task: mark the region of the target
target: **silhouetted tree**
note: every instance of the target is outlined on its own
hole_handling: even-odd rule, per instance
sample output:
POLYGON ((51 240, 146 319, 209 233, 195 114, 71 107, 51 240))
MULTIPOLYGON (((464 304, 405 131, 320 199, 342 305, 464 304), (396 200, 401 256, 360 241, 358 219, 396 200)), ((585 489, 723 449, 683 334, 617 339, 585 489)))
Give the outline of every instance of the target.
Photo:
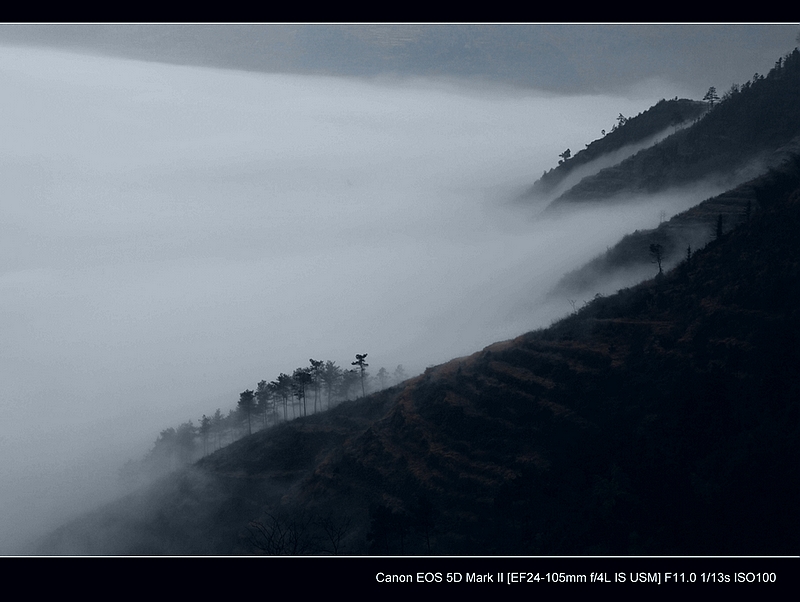
POLYGON ((711 86, 703 98, 703 101, 707 101, 712 108, 719 99, 715 86, 711 86))
POLYGON ((231 443, 235 442, 237 435, 241 436, 241 426, 240 413, 236 410, 230 409, 227 416, 225 418, 225 428, 229 430, 231 435, 231 443))
POLYGON ((572 299, 568 299, 568 301, 570 304, 571 305, 573 314, 577 314, 577 308, 576 303, 577 305, 577 300, 572 299))
POLYGON ((332 515, 328 515, 327 517, 315 519, 314 524, 322 530, 325 535, 325 543, 320 546, 321 551, 337 556, 343 547, 342 542, 350 530, 352 519, 348 516, 337 518, 332 515))
POLYGON ((263 427, 266 429, 268 412, 271 406, 270 402, 272 401, 272 390, 268 383, 264 380, 263 380, 258 383, 255 394, 257 402, 256 407, 257 413, 261 415, 263 427))
POLYGON ((278 377, 277 380, 272 383, 274 385, 276 392, 283 402, 284 414, 284 421, 288 420, 288 400, 292 393, 292 377, 285 373, 281 373, 278 377))
POLYGON ((255 395, 253 390, 246 390, 240 394, 240 398, 238 403, 238 407, 241 413, 246 416, 248 425, 248 434, 252 434, 251 421, 251 414, 255 406, 255 395))
POLYGON ((356 354, 356 360, 350 364, 359 366, 361 380, 362 390, 362 396, 365 397, 365 369, 368 365, 365 360, 368 354, 356 354))
POLYGON ((663 254, 663 247, 661 244, 655 243, 650 245, 649 249, 652 260, 652 262, 657 264, 658 268, 658 273, 660 276, 663 272, 662 268, 663 254))
POLYGON ((723 218, 722 214, 719 214, 717 220, 716 224, 715 237, 717 239, 721 238, 723 234, 723 218))
POLYGON ((211 420, 212 432, 215 436, 216 440, 216 449, 219 449, 221 446, 221 436, 224 429, 224 417, 223 417, 220 409, 218 408, 215 413, 211 420))
POLYGON ((721 100, 725 101, 731 98, 740 92, 740 86, 735 83, 731 85, 729 90, 724 93, 721 100))
POLYGON ((299 555, 315 553, 318 547, 316 539, 311 529, 312 518, 302 511, 295 515, 283 518, 268 514, 264 521, 251 521, 248 526, 250 541, 254 548, 263 552, 268 555, 299 555))
POLYGON ((312 381, 312 379, 309 368, 297 368, 294 372, 292 377, 294 382, 294 392, 303 410, 303 415, 307 415, 306 400, 306 388, 312 381))
POLYGON ((203 453, 205 456, 208 452, 208 439, 211 429, 211 418, 210 418, 204 414, 201 419, 199 430, 203 444, 203 453))
POLYGON ((322 368, 324 363, 322 360, 309 359, 310 363, 309 373, 311 377, 311 383, 314 389, 314 413, 318 412, 317 405, 319 394, 322 368))
POLYGON ((321 377, 327 391, 328 401, 328 407, 330 410, 333 393, 336 389, 342 377, 342 370, 335 362, 328 360, 325 364, 321 371, 321 377))

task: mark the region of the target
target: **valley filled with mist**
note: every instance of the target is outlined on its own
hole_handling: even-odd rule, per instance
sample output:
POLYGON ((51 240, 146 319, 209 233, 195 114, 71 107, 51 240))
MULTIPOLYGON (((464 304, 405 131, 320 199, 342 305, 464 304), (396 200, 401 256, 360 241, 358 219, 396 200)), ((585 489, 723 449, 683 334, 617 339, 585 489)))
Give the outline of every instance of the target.
POLYGON ((4 49, 2 69, 9 81, 3 170, 7 193, 4 210, 4 334, 10 356, 4 360, 5 482, 33 482, 34 500, 25 499, 20 514, 35 506, 44 518, 70 504, 49 494, 62 473, 70 477, 55 488, 85 506, 84 468, 111 478, 126 459, 143 454, 163 427, 234 405, 240 391, 319 355, 342 364, 363 350, 387 369, 403 363, 409 374, 536 326, 570 310, 566 301, 540 316, 520 315, 515 306, 632 229, 656 224, 662 205, 617 214, 589 231, 593 216, 579 216, 559 229, 535 227, 535 210, 511 203, 535 173, 554 163, 562 147, 579 145, 587 132, 599 132, 619 112, 639 112, 659 98, 581 97, 553 100, 530 92, 494 93, 426 81, 364 82, 322 78, 240 74, 40 51, 4 49), (581 244, 563 244, 570 230, 582 232, 581 244), (48 485, 35 486, 39 470, 48 485), (21 400, 37 399, 36 411, 21 400))
MULTIPOLYGON (((456 378, 452 361, 504 340, 547 327, 598 299, 658 274, 652 244, 670 252, 667 268, 727 233, 762 208, 765 184, 747 184, 793 154, 799 131, 780 124, 787 138, 738 151, 729 161, 704 148, 708 169, 687 175, 679 166, 655 183, 656 155, 687 156, 687 136, 717 109, 689 86, 659 78, 612 93, 562 93, 449 78, 385 75, 369 78, 248 72, 201 66, 174 65, 50 49, 0 45, 0 71, 4 80, 0 169, 5 183, 0 266, 4 347, 0 368, 2 479, 1 554, 50 553, 32 543, 68 521, 130 492, 118 478, 123 464, 144 457, 162 429, 236 407, 241 392, 308 364, 309 356, 349 368, 356 353, 368 353, 371 375, 403 365, 407 376, 430 380, 456 378), (650 131, 642 124, 650 107, 674 110, 665 123, 650 113, 650 131)), ((301 468, 315 467, 315 481, 299 495, 313 508, 340 457, 373 447, 355 436, 422 400, 396 387, 381 391, 375 379, 363 414, 331 413, 331 426, 318 416, 295 428, 318 434, 301 468)), ((272 442, 266 429, 201 461, 210 474, 233 478, 237 458, 290 449, 289 434, 272 442)), ((215 553, 210 549, 137 542, 130 552, 111 546, 84 550, 64 542, 54 553, 215 553)), ((302 475, 290 466, 280 487, 263 498, 275 507, 302 475)), ((256 514, 249 536, 259 543, 278 513, 256 514)), ((252 553, 245 544, 219 540, 221 553, 252 553)), ((215 497, 218 485, 202 476, 191 485, 215 497)), ((382 502, 395 510, 411 503, 392 492, 382 502)), ((603 485, 620 486, 614 467, 604 466, 603 485)), ((400 553, 389 534, 378 552, 400 553)), ((220 519, 217 533, 247 527, 220 519)), ((448 410, 437 409, 428 419, 449 421, 448 410)), ((181 484, 163 481, 165 498, 181 484)), ((545 466, 528 450, 531 469, 545 466)))

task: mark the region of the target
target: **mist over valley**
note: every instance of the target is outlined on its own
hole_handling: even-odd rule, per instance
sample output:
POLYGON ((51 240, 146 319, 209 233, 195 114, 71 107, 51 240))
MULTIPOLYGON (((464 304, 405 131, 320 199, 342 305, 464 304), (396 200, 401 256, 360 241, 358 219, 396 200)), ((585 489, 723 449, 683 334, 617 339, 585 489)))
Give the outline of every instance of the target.
MULTIPOLYGON (((630 229, 657 221, 658 208, 610 218, 606 227, 586 230, 586 219, 537 230, 533 211, 509 202, 536 172, 553 163, 557 149, 602 128, 618 110, 643 111, 653 99, 595 96, 552 99, 533 93, 494 94, 426 81, 365 82, 312 77, 255 75, 39 51, 4 48, 2 68, 10 84, 5 100, 4 177, 4 330, 9 355, 4 361, 7 476, 42 471, 49 483, 69 473, 59 492, 68 493, 82 478, 63 466, 69 458, 113 478, 125 455, 105 448, 105 437, 135 456, 144 452, 162 427, 234 404, 241 389, 317 356, 345 363, 363 349, 389 370, 402 363, 410 373, 542 324, 568 307, 540 316, 507 315, 532 282, 542 293, 565 268, 578 266, 630 229), (581 245, 563 244, 571 229, 583 232, 581 245), (20 399, 40 399, 43 412, 33 412, 20 399)), ((33 495, 42 514, 60 513, 66 502, 44 492, 33 495)), ((80 483, 73 494, 82 508, 87 503, 80 483)))
MULTIPOLYGON (((4 186, 0 268, 4 349, 0 363, 3 422, 0 432, 3 519, 0 523, 0 554, 30 553, 33 541, 74 517, 106 524, 111 514, 83 514, 123 494, 117 474, 127 460, 142 458, 162 429, 235 407, 242 391, 319 358, 349 368, 356 353, 369 353, 370 374, 404 365, 407 375, 456 383, 454 358, 472 357, 462 368, 481 379, 476 351, 556 322, 590 301, 658 273, 646 249, 612 253, 633 232, 675 232, 669 267, 677 265, 686 240, 697 249, 712 239, 716 216, 726 210, 726 233, 762 207, 764 183, 732 196, 726 192, 779 164, 753 151, 727 172, 709 172, 684 180, 664 180, 658 189, 616 192, 596 201, 564 202, 574 185, 603 186, 626 160, 650 165, 644 153, 701 121, 707 105, 695 101, 696 112, 587 161, 538 190, 532 183, 554 167, 564 150, 590 149, 592 141, 610 141, 617 116, 638 116, 667 98, 692 96, 690 87, 662 77, 609 92, 563 93, 460 77, 303 75, 168 64, 60 50, 0 45, 0 71, 6 83, 1 112, 0 167, 4 186), (614 264, 597 267, 604 252, 614 264), (557 198, 559 211, 546 211, 557 198)), ((372 445, 354 435, 398 415, 411 416, 432 391, 404 394, 396 388, 373 395, 364 414, 331 413, 329 424, 321 413, 271 436, 264 430, 202 461, 199 476, 185 487, 218 501, 199 512, 209 522, 229 501, 215 495, 229 486, 247 498, 238 481, 220 482, 242 469, 231 467, 247 454, 261 454, 279 486, 265 498, 278 505, 290 489, 272 465, 302 431, 313 441, 285 471, 299 487, 306 469, 329 453, 314 479, 334 479, 335 458, 357 456, 372 445)), ((129 552, 100 543, 93 553, 210 553, 210 547, 171 548, 143 538, 129 552)), ((221 553, 248 553, 245 544, 224 541, 224 521, 217 524, 221 553)), ((313 507, 325 486, 311 481, 300 496, 313 507)), ((420 416, 434 424, 450 415, 434 403, 420 416)), ((183 484, 163 480, 163 499, 178 494, 183 484)), ((351 551, 365 534, 363 521, 348 536, 351 551)), ((86 553, 63 538, 58 553, 86 553)), ((386 493, 387 507, 403 507, 400 494, 386 493)), ((338 489, 331 499, 343 505, 346 495, 338 489)), ((398 554, 389 535, 383 551, 398 554)), ((114 506, 126 517, 125 500, 114 506)))

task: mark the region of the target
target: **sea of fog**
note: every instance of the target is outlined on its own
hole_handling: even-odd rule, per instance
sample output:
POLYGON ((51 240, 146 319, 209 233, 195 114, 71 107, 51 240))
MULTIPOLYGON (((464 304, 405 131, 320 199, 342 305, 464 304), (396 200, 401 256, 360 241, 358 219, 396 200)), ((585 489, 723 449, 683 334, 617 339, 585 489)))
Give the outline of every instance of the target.
POLYGON ((536 302, 562 274, 582 264, 633 229, 656 226, 663 210, 669 216, 699 199, 676 196, 546 220, 536 219, 542 203, 514 201, 568 146, 574 153, 614 124, 617 114, 633 115, 680 91, 653 81, 615 96, 562 96, 472 82, 422 79, 353 79, 264 74, 174 66, 31 49, 0 47, 0 168, 2 216, 0 223, 0 459, 0 553, 22 553, 25 540, 112 496, 117 470, 128 458, 141 458, 163 428, 236 406, 239 392, 307 364, 309 358, 333 360, 348 368, 356 353, 367 353, 371 372, 403 365, 409 374, 549 323, 572 309, 566 299, 558 307, 542 307, 536 302))

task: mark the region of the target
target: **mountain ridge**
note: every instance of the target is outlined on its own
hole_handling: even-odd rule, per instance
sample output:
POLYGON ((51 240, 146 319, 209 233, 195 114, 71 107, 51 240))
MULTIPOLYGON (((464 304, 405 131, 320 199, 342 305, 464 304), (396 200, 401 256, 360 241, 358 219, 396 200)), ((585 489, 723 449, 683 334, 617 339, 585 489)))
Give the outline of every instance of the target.
MULTIPOLYGON (((797 48, 780 59, 766 76, 757 74, 742 85, 734 85, 716 101, 712 97, 703 113, 698 105, 684 104, 684 121, 694 112, 696 123, 680 130, 648 148, 644 149, 616 164, 584 178, 552 200, 547 209, 551 211, 574 204, 599 202, 609 198, 650 194, 744 169, 754 162, 763 161, 766 168, 778 165, 781 159, 771 156, 778 148, 791 144, 800 132, 800 52, 797 48)), ((646 132, 653 129, 651 123, 662 123, 672 110, 669 106, 659 111, 656 121, 656 109, 662 104, 689 103, 693 101, 662 101, 649 110, 632 119, 620 123, 620 127, 605 137, 620 136, 639 119, 646 125, 646 132)), ((533 187, 531 191, 553 189, 552 179, 563 179, 567 172, 566 167, 575 160, 586 162, 585 153, 605 140, 600 139, 543 176, 533 187)), ((750 178, 744 177, 734 184, 750 178)))
POLYGON ((616 123, 608 133, 603 130, 603 137, 593 141, 567 159, 560 161, 557 167, 545 172, 522 197, 547 196, 581 167, 589 167, 591 163, 635 145, 643 143, 652 138, 680 128, 700 117, 708 108, 705 102, 676 98, 671 100, 663 99, 648 109, 631 118, 627 118, 620 114, 616 123))

